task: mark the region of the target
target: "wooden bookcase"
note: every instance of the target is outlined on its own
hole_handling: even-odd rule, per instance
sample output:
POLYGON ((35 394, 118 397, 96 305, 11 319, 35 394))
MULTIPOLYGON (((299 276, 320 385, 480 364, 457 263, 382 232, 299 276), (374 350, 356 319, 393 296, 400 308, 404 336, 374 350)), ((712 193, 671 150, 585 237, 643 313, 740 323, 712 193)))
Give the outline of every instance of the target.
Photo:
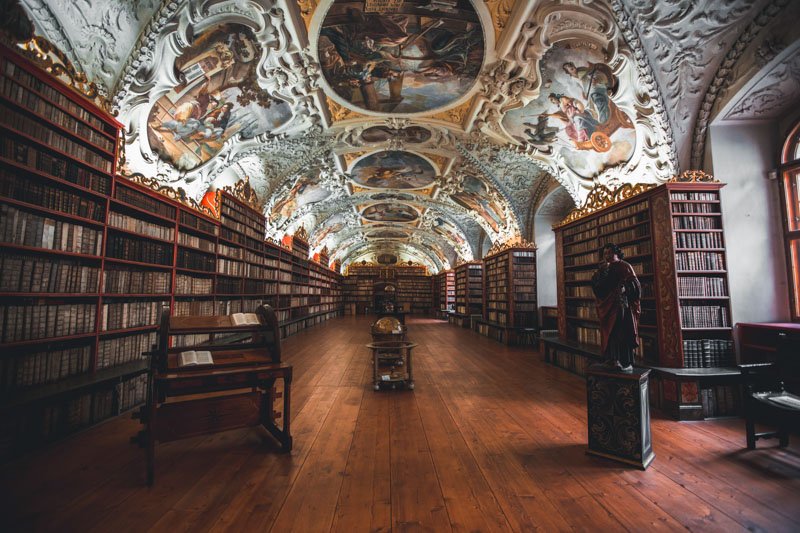
MULTIPOLYGON (((6 457, 105 419, 130 408, 144 397, 143 362, 108 349, 111 342, 119 342, 103 320, 102 309, 112 303, 104 292, 104 253, 110 236, 120 233, 106 225, 110 215, 117 221, 113 188, 120 123, 13 51, 0 46, 0 252, 2 262, 0 320, 0 421, 0 457, 6 457)), ((147 291, 151 293, 162 287, 150 279, 147 291)), ((149 301, 146 297, 128 299, 129 305, 149 301)), ((139 333, 147 338, 147 329, 141 328, 139 333)))
MULTIPOLYGON (((269 303, 282 315, 281 334, 285 336, 342 313, 341 275, 306 259, 281 247, 264 240, 264 216, 224 192, 220 198, 221 218, 216 220, 116 174, 117 145, 121 124, 14 52, 0 47, 0 108, 0 249, 1 253, 0 358, 0 458, 9 456, 129 410, 145 399, 147 360, 141 354, 154 346, 161 308, 169 307, 173 315, 207 315, 252 312, 262 302, 269 303)), ((200 334, 175 341, 193 345, 208 339, 200 334)))
POLYGON ((625 259, 633 266, 642 285, 642 312, 640 326, 640 346, 636 354, 638 364, 655 367, 653 390, 656 403, 680 419, 696 419, 735 412, 739 404, 732 393, 730 405, 716 409, 702 400, 710 393, 702 391, 730 385, 739 371, 731 368, 734 363, 725 243, 720 205, 721 184, 696 171, 659 186, 627 186, 612 192, 601 186, 593 191, 582 216, 570 217, 555 229, 556 237, 560 347, 554 348, 554 359, 558 358, 558 350, 594 354, 599 361, 600 336, 590 279, 599 261, 601 247, 609 241, 618 244, 625 253, 625 259), (591 209, 592 203, 608 207, 591 209))
POLYGON ((483 262, 468 262, 456 267, 454 276, 455 282, 455 312, 450 315, 449 322, 460 327, 471 328, 472 317, 481 318, 483 313, 483 262))
POLYGON ((483 318, 478 323, 478 331, 483 335, 508 345, 532 344, 538 327, 537 283, 536 272, 536 247, 514 247, 483 257, 483 275, 484 297, 483 318))
POLYGON ((353 264, 347 266, 347 275, 343 278, 342 287, 345 303, 349 313, 354 314, 363 314, 374 311, 376 296, 380 295, 387 284, 395 287, 395 302, 402 307, 404 313, 429 313, 433 303, 433 277, 427 274, 427 270, 425 266, 409 265, 379 266, 372 264, 353 264))
POLYGON ((451 270, 441 272, 435 276, 436 284, 434 291, 437 298, 437 308, 440 317, 446 319, 450 312, 454 311, 455 307, 455 272, 451 270))
POLYGON ((433 287, 433 277, 428 275, 423 272, 416 273, 399 271, 396 278, 397 300, 397 304, 410 313, 422 313, 426 314, 430 313, 432 307, 433 287))

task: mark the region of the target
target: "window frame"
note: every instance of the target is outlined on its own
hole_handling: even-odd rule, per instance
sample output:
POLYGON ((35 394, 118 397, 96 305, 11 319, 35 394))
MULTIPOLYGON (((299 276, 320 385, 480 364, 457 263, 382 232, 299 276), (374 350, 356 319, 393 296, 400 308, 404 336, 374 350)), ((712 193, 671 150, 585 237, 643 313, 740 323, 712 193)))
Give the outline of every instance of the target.
POLYGON ((788 280, 790 289, 790 303, 791 321, 800 323, 800 190, 797 190, 800 185, 800 158, 796 158, 800 141, 800 122, 799 120, 786 137, 781 154, 781 164, 778 169, 781 198, 782 223, 788 280), (794 217, 795 221, 790 221, 790 217, 794 217), (793 244, 796 251, 792 253, 793 244))

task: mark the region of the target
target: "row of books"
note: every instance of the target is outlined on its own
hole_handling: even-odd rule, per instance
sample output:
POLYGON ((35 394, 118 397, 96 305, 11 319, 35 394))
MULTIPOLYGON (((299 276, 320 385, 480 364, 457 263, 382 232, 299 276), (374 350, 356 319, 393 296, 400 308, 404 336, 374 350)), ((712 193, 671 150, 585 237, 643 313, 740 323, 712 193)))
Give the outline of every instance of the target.
POLYGON ((645 211, 641 211, 627 218, 621 219, 617 219, 616 221, 607 223, 602 223, 598 221, 600 231, 598 236, 601 237, 617 233, 624 229, 649 220, 649 212, 645 211))
POLYGON ((705 296, 714 297, 727 296, 727 292, 724 278, 720 277, 682 276, 678 278, 678 292, 680 297, 701 297, 705 296))
POLYGON ((8 305, 0 306, 0 322, 4 325, 2 329, 2 343, 10 343, 50 338, 85 334, 95 331, 96 303, 52 304, 24 303, 19 305, 8 305))
POLYGON ((7 159, 48 175, 97 192, 108 196, 111 190, 111 177, 92 170, 79 163, 59 154, 53 154, 43 149, 36 147, 31 143, 19 138, 12 138, 4 134, 0 136, 0 156, 7 159))
POLYGON ((244 270, 242 262, 218 257, 217 262, 217 273, 224 274, 232 276, 242 276, 244 270))
POLYGON ((683 341, 684 363, 684 367, 689 368, 709 368, 733 366, 733 344, 732 340, 720 339, 688 339, 683 341))
POLYGON ((237 294, 241 292, 242 286, 242 280, 239 278, 233 278, 217 277, 217 287, 216 292, 223 294, 237 294))
POLYGON ((677 229, 721 229, 721 219, 717 216, 685 216, 673 215, 673 226, 677 229))
POLYGON ((255 279, 251 279, 245 278, 243 292, 246 294, 261 294, 265 293, 265 282, 261 280, 255 279))
POLYGON ((172 264, 173 258, 173 249, 171 245, 164 243, 139 239, 132 236, 110 233, 108 236, 108 243, 106 249, 106 256, 109 257, 123 260, 147 263, 167 266, 172 264))
POLYGON ((246 236, 236 231, 234 231, 226 227, 222 226, 220 229, 220 233, 219 237, 225 240, 243 245, 245 245, 246 241, 246 236))
POLYGON ((97 369, 112 367, 147 358, 143 353, 151 351, 157 342, 157 335, 155 331, 110 338, 101 338, 98 344, 97 361, 97 369))
POLYGON ((104 221, 105 213, 105 205, 89 197, 81 196, 69 190, 46 185, 35 179, 20 179, 19 172, 13 172, 6 168, 0 167, 0 195, 7 198, 27 203, 69 215, 80 217, 100 222, 104 221))
POLYGON ((208 240, 179 231, 178 234, 178 244, 203 250, 212 253, 216 253, 216 243, 208 240))
POLYGON ((735 416, 740 414, 742 405, 740 389, 738 385, 717 385, 712 387, 706 388, 700 390, 700 401, 703 408, 704 417, 709 418, 727 416, 735 416))
POLYGON ((220 243, 218 247, 218 253, 226 256, 230 258, 239 259, 244 259, 244 248, 239 247, 235 246, 231 246, 221 243, 220 243))
POLYGON ((177 267, 181 268, 214 273, 216 265, 216 260, 214 256, 178 248, 176 258, 177 267))
POLYGON ((0 386, 4 393, 62 380, 68 377, 87 373, 91 371, 91 344, 82 344, 84 345, 53 347, 46 350, 40 350, 26 353, 6 358, 5 365, 0 365, 0 370, 4 373, 0 377, 0 386))
POLYGON ((23 292, 60 294, 65 293, 97 293, 100 274, 99 267, 84 265, 74 261, 52 259, 48 257, 32 256, 9 253, 0 257, 0 269, 4 274, 0 278, 0 292, 23 292))
POLYGON ((243 312, 242 300, 238 298, 234 299, 218 299, 215 303, 215 314, 220 315, 230 315, 243 312))
POLYGON ((719 200, 718 193, 714 192, 670 192, 670 199, 673 201, 715 201, 719 200))
POLYGON ((158 324, 162 309, 169 306, 169 300, 102 303, 100 327, 100 331, 109 331, 154 325, 158 324))
POLYGON ((7 58, 3 60, 3 74, 8 77, 14 78, 29 88, 41 94, 46 98, 68 112, 102 131, 113 134, 113 130, 109 129, 108 125, 86 109, 83 108, 56 89, 43 82, 15 63, 7 58))
POLYGON ((89 425, 94 421, 98 421, 110 417, 111 413, 105 414, 101 402, 93 399, 93 393, 84 393, 70 398, 64 402, 46 405, 43 409, 41 422, 36 425, 40 430, 40 439, 49 440, 66 433, 70 433, 89 425))
POLYGON ((591 327, 577 326, 572 324, 568 324, 567 329, 567 338, 584 344, 597 345, 601 345, 601 340, 600 329, 591 327))
POLYGON ((719 204, 713 203, 672 203, 672 213, 719 213, 720 209, 719 204))
POLYGON ((208 342, 210 339, 210 334, 191 334, 187 335, 176 335, 172 336, 172 347, 190 347, 196 346, 200 344, 208 342))
MULTIPOLYGON (((226 228, 247 236, 249 236, 257 240, 265 238, 263 234, 260 235, 247 223, 240 222, 227 216, 223 213, 220 219, 221 224, 226 228)), ((226 238, 230 238, 232 240, 237 240, 237 242, 245 243, 245 241, 231 235, 227 235, 226 238)))
POLYGON ((124 412, 134 408, 145 403, 147 391, 147 377, 144 373, 123 381, 115 385, 116 391, 116 395, 119 400, 119 412, 124 412))
POLYGON ((590 286, 566 286, 565 293, 566 297, 583 298, 594 298, 595 296, 590 286))
POLYGON ((179 222, 181 225, 201 231, 215 236, 219 234, 219 226, 212 222, 201 218, 185 211, 180 211, 179 222))
POLYGON ((567 316, 589 319, 598 320, 597 309, 596 305, 593 303, 589 304, 581 303, 579 304, 570 304, 566 306, 566 312, 567 316))
POLYGON ((682 327, 687 328, 709 328, 730 327, 728 316, 727 307, 716 305, 680 305, 680 312, 682 327))
POLYGON ((723 248, 723 241, 721 232, 682 232, 674 234, 675 244, 677 248, 703 249, 704 248, 723 248))
POLYGON ((0 234, 3 242, 20 245, 98 256, 102 254, 102 230, 87 227, 77 224, 57 220, 21 210, 2 202, 0 206, 0 234))
POLYGON ((214 301, 209 297, 208 299, 175 300, 172 310, 173 316, 211 315, 214 315, 214 301))
POLYGON ((137 207, 143 210, 171 220, 175 220, 176 210, 174 206, 141 192, 129 187, 123 186, 118 183, 114 191, 114 196, 119 202, 137 207))
POLYGON ((108 218, 108 226, 121 229, 139 234, 164 240, 172 241, 174 237, 174 228, 167 227, 149 222, 113 211, 110 211, 108 218))
POLYGON ((611 222, 620 220, 621 219, 640 220, 649 218, 648 207, 649 209, 649 202, 646 200, 637 202, 626 207, 614 210, 597 218, 597 225, 602 228, 608 226, 611 222), (642 216, 643 214, 648 216, 642 216))
POLYGON ((650 223, 646 223, 629 229, 607 234, 608 240, 614 241, 619 245, 623 245, 629 241, 633 241, 645 237, 649 237, 650 233, 650 223))
POLYGON ((231 200, 227 196, 222 196, 221 203, 221 213, 227 217, 230 217, 240 222, 252 225, 263 231, 265 228, 265 222, 264 217, 260 214, 251 210, 243 208, 241 205, 231 200))
POLYGON ((723 253, 718 252, 676 252, 676 265, 679 270, 724 270, 725 268, 723 253))
POLYGON ((83 123, 54 105, 37 94, 24 87, 10 78, 3 78, 1 90, 5 97, 34 113, 86 140, 109 153, 114 151, 114 140, 83 123))
POLYGON ((31 120, 28 116, 13 109, 4 103, 0 101, 0 116, 3 124, 51 148, 70 155, 78 160, 86 162, 96 168, 109 173, 113 172, 113 156, 109 154, 101 154, 68 137, 49 128, 43 126, 42 122, 31 120))
POLYGON ((117 294, 165 294, 170 292, 171 288, 170 286, 171 276, 169 272, 157 271, 125 270, 115 270, 105 269, 103 275, 103 292, 117 294))

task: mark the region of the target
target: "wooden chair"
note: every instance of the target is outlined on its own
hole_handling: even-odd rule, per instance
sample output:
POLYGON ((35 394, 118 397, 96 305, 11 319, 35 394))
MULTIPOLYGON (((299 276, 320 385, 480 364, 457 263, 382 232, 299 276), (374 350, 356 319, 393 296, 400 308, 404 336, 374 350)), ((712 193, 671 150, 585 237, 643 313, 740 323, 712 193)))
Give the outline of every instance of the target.
POLYGON ((145 427, 134 440, 146 451, 147 484, 152 485, 154 477, 155 443, 175 440, 243 427, 261 425, 280 443, 283 451, 290 451, 292 447, 290 428, 290 388, 292 377, 292 366, 281 362, 280 336, 277 319, 271 307, 262 305, 256 310, 257 324, 235 325, 230 316, 193 316, 171 317, 166 307, 162 313, 157 349, 152 353, 146 405, 133 417, 140 418, 145 427), (211 351, 213 364, 193 366, 179 366, 179 353, 190 350, 211 351), (180 335, 210 335, 210 340, 194 346, 170 347, 170 338, 180 335), (283 396, 283 411, 278 412, 273 409, 275 400, 283 396), (275 385, 278 379, 283 379, 283 393, 276 392, 275 385), (282 417, 282 425, 278 426, 275 420, 282 417))
POLYGON ((778 438, 780 447, 788 447, 790 430, 797 431, 800 427, 800 396, 786 390, 784 381, 800 379, 800 343, 789 339, 785 333, 780 333, 775 356, 775 362, 747 364, 739 365, 742 371, 745 388, 744 407, 746 426, 747 449, 755 449, 757 439, 778 438), (754 426, 757 421, 777 428, 777 430, 757 433, 754 426))

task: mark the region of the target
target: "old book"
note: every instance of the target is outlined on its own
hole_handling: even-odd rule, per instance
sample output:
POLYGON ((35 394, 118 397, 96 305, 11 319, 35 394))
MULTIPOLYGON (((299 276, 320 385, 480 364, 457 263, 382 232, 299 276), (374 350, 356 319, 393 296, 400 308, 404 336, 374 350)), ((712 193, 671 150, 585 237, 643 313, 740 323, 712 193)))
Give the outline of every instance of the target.
POLYGON ((178 359, 179 366, 190 366, 210 364, 214 363, 211 352, 209 351, 197 351, 191 350, 180 353, 178 359))
POLYGON ((255 313, 235 313, 231 315, 231 323, 236 326, 241 325, 260 325, 260 321, 255 313))

